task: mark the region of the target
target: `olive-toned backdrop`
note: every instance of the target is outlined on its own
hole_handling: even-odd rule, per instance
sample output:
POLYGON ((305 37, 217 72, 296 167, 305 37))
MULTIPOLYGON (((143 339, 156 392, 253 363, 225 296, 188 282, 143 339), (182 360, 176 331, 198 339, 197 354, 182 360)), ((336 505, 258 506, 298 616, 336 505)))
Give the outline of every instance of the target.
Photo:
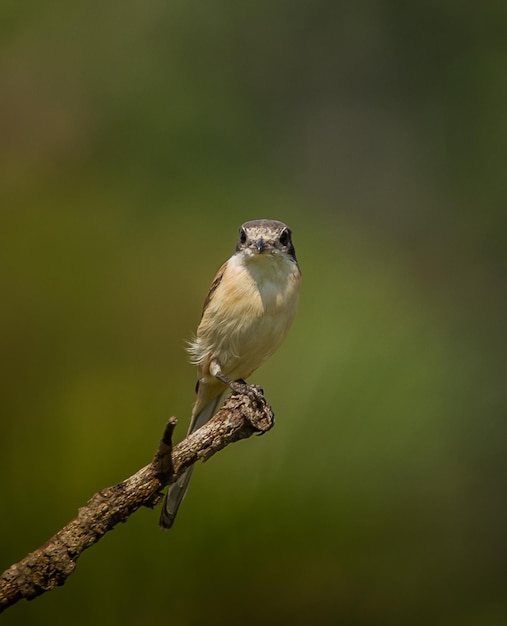
POLYGON ((5 3, 0 10, 0 294, 0 570, 26 555, 67 522, 93 493, 126 477, 151 459, 168 415, 179 416, 178 437, 184 434, 192 402, 195 372, 184 354, 214 272, 234 249, 239 224, 265 216, 290 224, 304 277, 298 320, 281 350, 251 378, 263 387, 276 412, 277 426, 269 435, 233 445, 196 470, 190 491, 172 532, 158 531, 158 511, 142 510, 83 555, 67 585, 31 602, 21 602, 1 616, 5 625, 169 624, 178 626, 284 624, 495 626, 507 622, 506 290, 507 14, 505 3, 411 2, 263 0, 254 3, 141 0, 67 3, 5 3))

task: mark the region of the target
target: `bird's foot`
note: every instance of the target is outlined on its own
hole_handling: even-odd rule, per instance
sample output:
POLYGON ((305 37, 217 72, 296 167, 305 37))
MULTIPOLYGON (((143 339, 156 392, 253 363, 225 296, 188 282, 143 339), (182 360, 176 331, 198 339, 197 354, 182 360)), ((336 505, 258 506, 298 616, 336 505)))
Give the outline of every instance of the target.
POLYGON ((240 395, 246 395, 254 404, 258 406, 266 402, 263 395, 263 389, 256 385, 250 385, 242 379, 235 380, 233 381, 220 372, 216 374, 216 378, 220 380, 225 384, 230 387, 233 392, 240 395))
POLYGON ((262 388, 257 385, 249 385, 243 380, 237 380, 228 382, 221 380, 231 388, 232 392, 225 402, 224 408, 233 408, 241 411, 244 417, 257 432, 258 435, 265 434, 274 424, 274 415, 272 409, 267 403, 264 397, 262 388))

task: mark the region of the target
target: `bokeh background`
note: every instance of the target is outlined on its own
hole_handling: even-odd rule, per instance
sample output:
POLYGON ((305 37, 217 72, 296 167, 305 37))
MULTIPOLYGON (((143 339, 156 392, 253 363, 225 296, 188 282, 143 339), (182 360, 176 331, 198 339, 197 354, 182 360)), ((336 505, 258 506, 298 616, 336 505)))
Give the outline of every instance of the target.
POLYGON ((251 379, 264 387, 278 420, 271 434, 229 447, 195 472, 192 486, 173 531, 163 534, 157 527, 158 511, 142 510, 83 555, 67 585, 31 602, 22 601, 2 616, 4 625, 37 624, 298 624, 495 626, 507 623, 506 372, 507 5, 503 2, 271 0, 252 3, 139 0, 67 3, 2 2, 0 81, 0 402, 1 570, 23 557, 70 520, 93 493, 128 476, 151 459, 168 415, 180 417, 179 438, 184 434, 193 397, 194 375, 183 348, 198 323, 201 306, 214 272, 233 250, 240 222, 265 216, 286 221, 292 228, 304 279, 299 315, 284 347, 251 379))

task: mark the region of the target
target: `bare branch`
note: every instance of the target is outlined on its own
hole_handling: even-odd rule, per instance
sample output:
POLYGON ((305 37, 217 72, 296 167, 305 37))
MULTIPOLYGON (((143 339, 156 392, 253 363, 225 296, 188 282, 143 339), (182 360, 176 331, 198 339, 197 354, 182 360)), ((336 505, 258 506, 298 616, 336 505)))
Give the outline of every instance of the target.
POLYGON ((45 592, 64 584, 67 578, 75 569, 77 560, 83 551, 99 541, 101 537, 120 522, 125 522, 130 515, 143 506, 151 508, 160 502, 162 487, 175 481, 180 473, 199 459, 206 460, 229 444, 252 435, 267 432, 274 424, 273 413, 263 396, 262 389, 252 386, 246 394, 232 394, 226 401, 222 409, 205 425, 173 448, 171 438, 176 422, 175 417, 169 420, 153 461, 125 480, 94 495, 86 505, 79 509, 78 515, 42 546, 6 570, 0 577, 0 612, 23 598, 32 599, 45 592))

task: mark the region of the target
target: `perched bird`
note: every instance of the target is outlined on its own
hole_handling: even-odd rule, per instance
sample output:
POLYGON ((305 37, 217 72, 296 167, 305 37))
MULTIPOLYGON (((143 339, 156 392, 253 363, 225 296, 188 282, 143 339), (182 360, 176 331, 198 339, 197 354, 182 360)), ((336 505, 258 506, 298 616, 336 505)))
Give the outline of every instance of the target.
MULTIPOLYGON (((301 274, 297 261, 289 227, 279 221, 262 219, 245 222, 239 229, 239 239, 234 253, 219 269, 212 283, 203 308, 201 320, 194 339, 189 348, 192 362, 197 366, 198 379, 195 402, 188 434, 192 433, 207 422, 218 409, 227 386, 234 388, 234 381, 243 381, 279 348, 293 321, 297 308, 301 274)), ((167 529, 172 526, 179 507, 187 490, 192 471, 192 465, 170 486, 163 503, 159 526, 167 529)))

